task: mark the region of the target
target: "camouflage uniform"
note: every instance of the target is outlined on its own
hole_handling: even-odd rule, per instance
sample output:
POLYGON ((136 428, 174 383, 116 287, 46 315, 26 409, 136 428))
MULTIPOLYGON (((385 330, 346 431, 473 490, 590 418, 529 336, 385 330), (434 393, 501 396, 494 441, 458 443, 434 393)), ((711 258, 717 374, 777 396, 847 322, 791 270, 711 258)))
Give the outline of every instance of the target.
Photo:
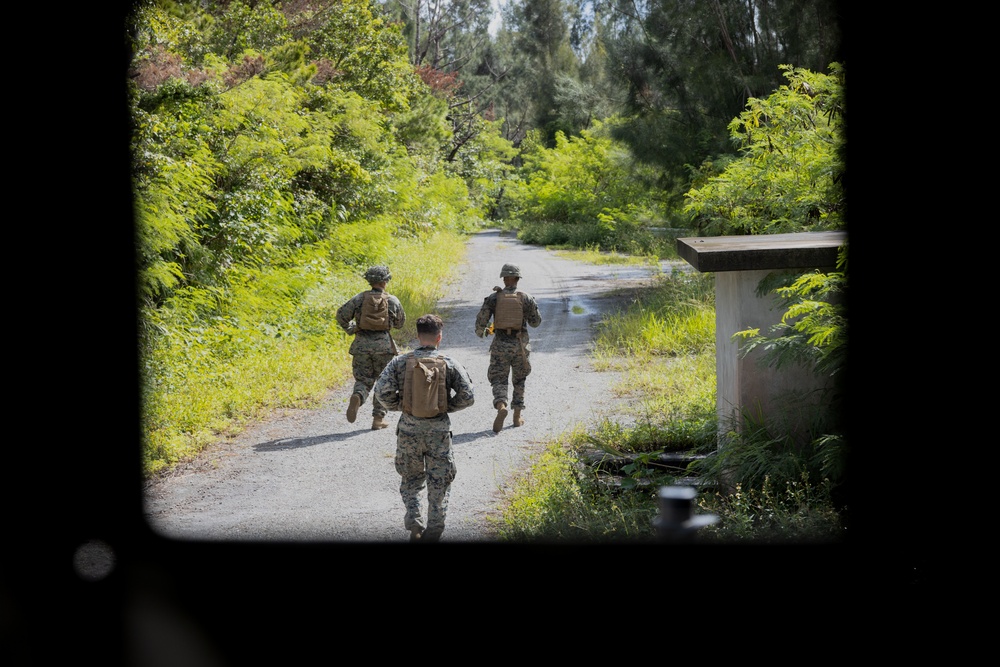
MULTIPOLYGON (((522 307, 524 315, 520 332, 495 331, 490 350, 490 360, 487 376, 492 388, 494 408, 502 401, 518 411, 524 408, 525 381, 531 371, 530 358, 530 343, 527 326, 538 327, 541 322, 541 317, 534 298, 526 293, 522 292, 522 307), (512 400, 508 401, 508 376, 512 385, 512 400)), ((495 291, 486 297, 476 318, 475 325, 477 334, 489 325, 494 316, 498 293, 495 291)), ((518 291, 516 286, 502 288, 505 292, 510 293, 518 291)))
MULTIPOLYGON (((358 329, 356 323, 360 318, 362 306, 366 292, 361 292, 353 297, 339 308, 336 314, 337 323, 349 334, 355 335, 348 352, 352 355, 352 369, 355 380, 353 392, 361 397, 361 405, 365 402, 377 378, 386 365, 396 355, 396 348, 390 331, 375 331, 358 329)), ((400 329, 405 321, 405 314, 398 298, 389 294, 389 321, 392 329, 400 329)), ((372 406, 372 416, 378 418, 386 416, 386 409, 373 397, 372 406)), ((371 291, 384 291, 373 287, 371 291)))
POLYGON ((395 468, 402 478, 399 489, 405 508, 404 527, 412 533, 422 533, 422 541, 437 541, 443 532, 451 484, 457 474, 453 456, 450 414, 474 404, 474 387, 466 369, 460 364, 431 346, 421 346, 411 353, 397 356, 385 367, 374 386, 374 397, 389 410, 401 412, 406 361, 409 356, 424 357, 443 356, 447 365, 446 382, 448 393, 448 412, 431 418, 421 418, 402 412, 397 425, 397 447, 395 457, 395 468), (427 488, 428 509, 426 528, 422 520, 419 495, 426 484, 427 488))

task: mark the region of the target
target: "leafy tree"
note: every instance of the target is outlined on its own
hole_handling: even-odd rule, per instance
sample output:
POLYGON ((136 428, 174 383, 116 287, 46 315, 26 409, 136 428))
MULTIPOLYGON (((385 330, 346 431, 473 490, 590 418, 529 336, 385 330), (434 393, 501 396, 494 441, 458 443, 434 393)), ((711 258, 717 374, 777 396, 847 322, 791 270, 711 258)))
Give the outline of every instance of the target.
POLYGON ((284 15, 270 2, 256 2, 251 6, 239 0, 233 2, 217 3, 225 8, 218 17, 210 23, 210 28, 207 32, 206 44, 210 50, 227 60, 234 60, 246 51, 265 51, 284 43, 291 38, 284 15))
POLYGON ((377 103, 387 112, 404 111, 418 82, 408 62, 406 42, 399 25, 388 21, 381 6, 373 0, 289 0, 281 5, 294 39, 300 39, 310 48, 310 55, 318 64, 318 83, 331 82, 368 100, 377 103))
MULTIPOLYGON (((433 101, 436 113, 429 113, 429 97, 407 63, 398 28, 384 24, 367 1, 285 3, 278 14, 272 4, 145 2, 132 15, 134 154, 141 292, 153 304, 162 304, 182 285, 224 286, 235 266, 278 265, 303 245, 323 241, 338 223, 386 214, 400 207, 400 182, 422 183, 437 168, 435 159, 415 166, 419 145, 438 149, 448 136, 441 102, 433 101), (406 132, 394 137, 391 113, 395 113, 406 132), (424 106, 406 120, 411 100, 424 106), (237 44, 239 48, 220 48, 223 42, 237 44)), ((468 196, 447 188, 441 196, 468 196)))
POLYGON ((475 61, 477 52, 489 39, 488 28, 492 13, 491 0, 388 0, 386 6, 391 15, 399 18, 404 25, 404 33, 410 46, 410 58, 413 66, 425 66, 445 72, 456 72, 475 61))
POLYGON ((700 176, 710 175, 704 184, 688 191, 686 211, 694 216, 697 227, 705 234, 753 234, 838 229, 844 226, 843 157, 843 92, 844 70, 838 63, 832 63, 829 76, 786 65, 779 67, 789 81, 765 99, 749 98, 746 109, 729 124, 732 139, 740 146, 741 158, 730 161, 721 174, 711 175, 717 167, 709 163, 703 166, 700 176))
POLYGON ((636 3, 631 0, 610 0, 601 4, 610 76, 621 78, 628 84, 628 122, 619 126, 616 136, 629 144, 640 159, 662 165, 676 174, 684 173, 688 164, 699 164, 708 156, 732 152, 725 133, 728 121, 742 109, 750 98, 760 96, 782 84, 778 64, 792 62, 814 71, 824 71, 839 53, 841 28, 835 0, 808 1, 802 0, 679 0, 668 2, 636 3))
POLYGON ((627 147, 611 137, 616 119, 610 119, 606 124, 598 121, 577 136, 568 137, 561 132, 557 133, 554 148, 545 148, 538 134, 530 135, 522 145, 521 153, 524 164, 521 170, 523 180, 514 187, 510 195, 516 215, 521 222, 521 238, 534 242, 569 243, 581 246, 596 245, 609 249, 632 250, 621 243, 634 235, 644 219, 657 216, 643 177, 648 167, 635 163, 627 147), (550 235, 556 228, 561 230, 562 239, 550 235), (549 230, 539 236, 542 228, 549 230))
POLYGON ((517 152, 512 143, 499 134, 502 121, 490 121, 477 116, 474 121, 475 126, 469 134, 473 135, 454 150, 454 158, 444 164, 446 170, 459 176, 465 181, 471 198, 477 205, 485 217, 497 220, 504 219, 507 213, 505 192, 510 183, 511 163, 517 152))
POLYGON ((548 146, 553 146, 558 132, 570 135, 579 129, 567 120, 561 112, 557 99, 557 82, 566 75, 576 80, 579 74, 579 58, 570 44, 570 22, 572 14, 565 0, 522 0, 509 3, 505 23, 513 36, 513 48, 527 60, 518 75, 525 81, 525 91, 521 103, 528 106, 532 127, 541 130, 541 140, 548 146))

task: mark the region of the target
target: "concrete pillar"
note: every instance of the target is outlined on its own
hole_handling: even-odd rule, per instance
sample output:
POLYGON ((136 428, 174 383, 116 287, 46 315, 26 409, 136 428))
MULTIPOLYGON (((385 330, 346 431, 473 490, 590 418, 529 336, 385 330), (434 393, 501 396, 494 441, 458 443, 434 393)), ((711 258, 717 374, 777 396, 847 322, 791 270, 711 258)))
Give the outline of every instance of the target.
POLYGON ((780 322, 784 309, 774 294, 757 297, 757 286, 763 278, 774 271, 794 270, 802 272, 812 269, 831 270, 835 268, 838 248, 847 242, 846 232, 813 232, 806 233, 746 236, 681 238, 677 240, 678 254, 698 271, 716 273, 716 335, 717 411, 721 436, 731 428, 741 429, 744 415, 758 422, 780 415, 789 419, 781 433, 796 434, 800 426, 808 423, 811 411, 824 396, 824 390, 830 387, 830 380, 816 375, 811 369, 798 365, 784 365, 778 370, 763 362, 761 349, 744 356, 740 350, 742 339, 733 340, 732 336, 738 331, 756 328, 766 335, 772 325, 780 322))

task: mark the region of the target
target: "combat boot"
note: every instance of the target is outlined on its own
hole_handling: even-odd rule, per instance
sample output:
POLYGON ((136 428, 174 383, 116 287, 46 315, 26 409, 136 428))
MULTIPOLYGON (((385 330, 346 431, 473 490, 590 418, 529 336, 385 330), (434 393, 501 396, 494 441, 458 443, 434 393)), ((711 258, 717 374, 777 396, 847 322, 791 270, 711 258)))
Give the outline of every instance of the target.
POLYGON ((513 419, 512 424, 514 427, 518 427, 524 424, 524 420, 521 416, 521 411, 519 408, 515 408, 513 414, 513 419))
POLYGON ((503 427, 503 423, 508 413, 505 401, 497 403, 497 414, 493 423, 493 431, 498 434, 503 427))
POLYGON ((351 423, 355 422, 358 410, 361 404, 361 398, 360 394, 354 393, 351 397, 346 416, 348 421, 351 423))
POLYGON ((386 428, 388 425, 381 416, 374 416, 373 419, 371 430, 378 430, 386 428))

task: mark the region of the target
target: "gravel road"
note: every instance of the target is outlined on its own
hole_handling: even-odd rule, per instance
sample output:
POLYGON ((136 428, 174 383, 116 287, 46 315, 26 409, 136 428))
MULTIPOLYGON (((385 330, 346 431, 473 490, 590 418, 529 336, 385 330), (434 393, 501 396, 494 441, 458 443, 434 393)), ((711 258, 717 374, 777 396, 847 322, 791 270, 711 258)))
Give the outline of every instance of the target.
MULTIPOLYGON (((438 306, 446 325, 440 349, 465 364, 476 387, 476 404, 452 415, 454 449, 458 473, 452 488, 443 542, 480 542, 493 540, 489 517, 496 514, 516 475, 529 467, 532 456, 550 440, 577 425, 620 414, 623 407, 608 389, 620 378, 613 372, 595 372, 589 359, 595 323, 622 304, 622 290, 648 281, 655 268, 600 266, 568 260, 492 229, 470 237, 465 260, 438 306), (487 372, 490 339, 475 337, 473 324, 476 313, 493 286, 503 284, 498 274, 503 263, 519 264, 523 276, 518 287, 536 297, 542 317, 541 326, 531 330, 533 370, 526 383, 525 425, 515 429, 508 423, 498 435, 492 431, 493 411, 487 372)), ((147 485, 144 507, 149 526, 162 536, 179 540, 385 543, 406 541, 398 476, 393 466, 397 413, 388 413, 389 429, 370 431, 370 402, 362 406, 355 424, 348 423, 345 414, 350 391, 347 383, 342 390, 331 393, 318 409, 285 411, 229 440, 217 443, 196 459, 147 485)), ((402 351, 415 347, 416 341, 396 340, 402 351)), ((406 313, 413 320, 423 313, 406 313)))

